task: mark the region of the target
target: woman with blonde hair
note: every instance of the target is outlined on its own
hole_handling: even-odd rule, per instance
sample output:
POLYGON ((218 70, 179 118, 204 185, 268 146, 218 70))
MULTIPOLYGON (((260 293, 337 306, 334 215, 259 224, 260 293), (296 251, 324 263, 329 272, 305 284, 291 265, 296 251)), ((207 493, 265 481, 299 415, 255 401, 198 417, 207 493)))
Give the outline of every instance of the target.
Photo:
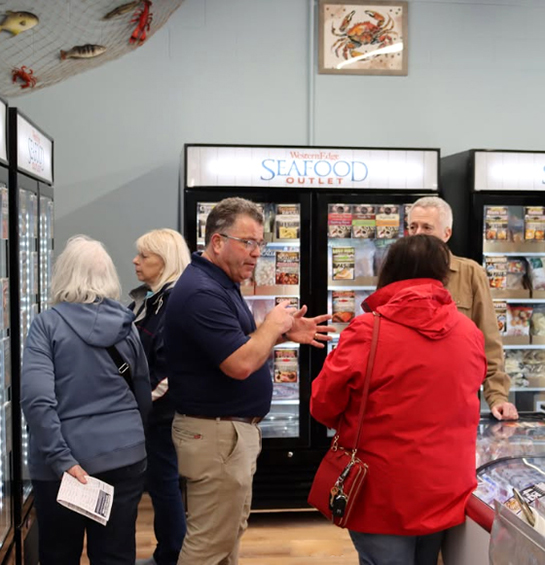
POLYGON ((150 384, 145 355, 133 322, 134 314, 119 303, 120 284, 113 262, 102 244, 85 236, 76 236, 70 239, 55 264, 52 280, 53 308, 37 315, 32 323, 24 350, 21 383, 21 403, 30 431, 29 465, 34 491, 39 530, 39 558, 41 565, 76 565, 80 563, 85 532, 87 536, 87 552, 91 565, 104 563, 133 565, 135 560, 135 528, 138 504, 143 490, 146 462, 144 422, 151 404, 150 384), (113 506, 106 527, 55 502, 61 479, 65 472, 85 485, 89 474, 114 486, 113 506), (113 349, 130 368, 130 377, 124 378, 111 354, 113 349))
POLYGON ((176 452, 171 438, 171 428, 175 409, 168 392, 168 369, 166 363, 164 347, 164 317, 169 296, 174 285, 190 261, 190 253, 184 238, 176 231, 167 228, 153 230, 141 236, 136 242, 137 254, 133 261, 137 278, 144 284, 129 293, 134 302, 128 307, 136 313, 135 321, 148 361, 152 390, 153 406, 147 431, 148 468, 146 482, 154 509, 154 528, 157 544, 152 558, 137 561, 137 565, 175 565, 185 536, 186 528, 185 513, 179 483, 179 477, 176 452))

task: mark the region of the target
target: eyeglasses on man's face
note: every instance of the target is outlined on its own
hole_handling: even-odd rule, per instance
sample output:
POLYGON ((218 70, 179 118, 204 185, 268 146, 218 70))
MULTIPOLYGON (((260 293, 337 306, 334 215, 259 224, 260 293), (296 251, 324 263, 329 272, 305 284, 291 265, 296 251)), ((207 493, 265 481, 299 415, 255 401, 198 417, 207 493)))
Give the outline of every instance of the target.
POLYGON ((257 241, 253 239, 245 239, 232 236, 223 233, 219 233, 220 236, 237 241, 243 243, 246 249, 250 252, 252 252, 258 248, 261 253, 266 247, 267 243, 264 241, 257 241))

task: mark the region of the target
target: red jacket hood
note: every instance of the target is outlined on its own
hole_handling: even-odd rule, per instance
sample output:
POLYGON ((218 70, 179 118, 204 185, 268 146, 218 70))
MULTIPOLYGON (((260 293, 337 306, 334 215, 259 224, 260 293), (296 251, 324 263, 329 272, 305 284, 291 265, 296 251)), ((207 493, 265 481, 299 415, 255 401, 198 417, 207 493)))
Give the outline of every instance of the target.
POLYGON ((366 299, 362 305, 364 311, 377 311, 385 318, 413 329, 431 339, 441 339, 448 334, 458 322, 456 306, 450 294, 444 287, 441 282, 433 279, 409 279, 390 284, 378 290, 366 299))

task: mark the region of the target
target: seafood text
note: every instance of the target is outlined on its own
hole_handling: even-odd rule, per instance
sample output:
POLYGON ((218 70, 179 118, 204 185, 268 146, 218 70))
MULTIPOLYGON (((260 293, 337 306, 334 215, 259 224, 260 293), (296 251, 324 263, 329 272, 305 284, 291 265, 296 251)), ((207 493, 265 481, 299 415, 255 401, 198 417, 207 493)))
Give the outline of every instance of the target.
POLYGON ((279 159, 264 159, 262 162, 262 168, 266 171, 261 175, 261 180, 268 181, 278 177, 286 177, 286 183, 291 184, 297 183, 302 184, 306 183, 313 184, 342 184, 343 180, 348 180, 352 182, 362 182, 367 178, 368 172, 368 167, 364 162, 358 161, 351 161, 341 160, 333 162, 323 159, 316 160, 312 159, 295 159, 291 160, 279 159))

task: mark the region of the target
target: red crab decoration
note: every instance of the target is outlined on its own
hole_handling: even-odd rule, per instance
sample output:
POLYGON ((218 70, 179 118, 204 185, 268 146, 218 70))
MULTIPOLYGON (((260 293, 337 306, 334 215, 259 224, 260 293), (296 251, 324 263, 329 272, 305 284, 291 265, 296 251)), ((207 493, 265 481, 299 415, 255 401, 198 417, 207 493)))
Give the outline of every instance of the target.
POLYGON ((12 82, 15 83, 19 80, 23 83, 19 85, 23 88, 21 89, 32 88, 37 84, 37 79, 33 75, 33 70, 26 67, 25 65, 20 68, 14 68, 12 71, 12 82))
POLYGON ((147 32, 149 31, 153 16, 150 10, 152 3, 150 0, 143 0, 144 5, 142 9, 136 10, 130 23, 138 23, 129 40, 130 44, 138 43, 139 46, 146 40, 147 32))

